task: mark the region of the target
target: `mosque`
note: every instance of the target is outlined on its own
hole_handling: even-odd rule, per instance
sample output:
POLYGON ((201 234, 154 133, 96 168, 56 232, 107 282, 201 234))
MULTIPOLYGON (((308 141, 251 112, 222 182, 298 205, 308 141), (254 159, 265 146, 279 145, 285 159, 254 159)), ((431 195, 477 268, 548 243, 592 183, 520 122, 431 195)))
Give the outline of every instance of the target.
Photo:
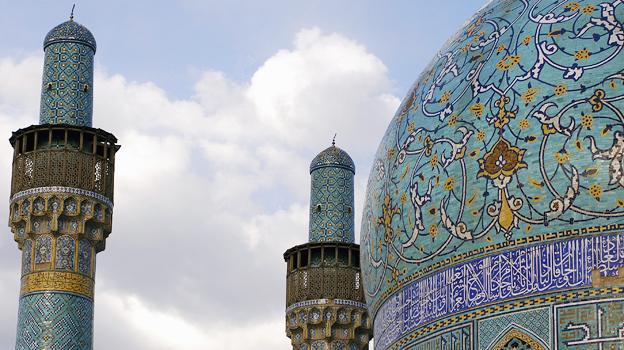
MULTIPOLYGON (((624 52, 623 0, 595 1, 494 0, 478 12, 443 47, 408 92, 379 145, 368 180, 359 245, 354 242, 354 161, 335 144, 319 153, 310 165, 311 185, 308 241, 285 251, 286 277, 285 329, 294 350, 366 350, 374 337, 374 349, 457 350, 624 350, 624 52)), ((92 127, 93 58, 96 48, 95 39, 86 28, 71 20, 54 28, 46 37, 40 123, 14 132, 10 140, 14 153, 9 225, 22 252, 22 280, 16 350, 91 350, 92 345, 95 260, 112 228, 114 156, 120 147, 112 134, 92 127)))

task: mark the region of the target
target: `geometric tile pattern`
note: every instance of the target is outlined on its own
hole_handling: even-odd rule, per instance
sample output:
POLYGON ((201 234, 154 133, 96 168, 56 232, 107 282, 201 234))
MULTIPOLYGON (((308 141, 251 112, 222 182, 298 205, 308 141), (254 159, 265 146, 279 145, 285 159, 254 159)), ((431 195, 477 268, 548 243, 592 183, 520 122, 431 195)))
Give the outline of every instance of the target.
POLYGON ((93 60, 94 52, 92 48, 84 44, 73 42, 60 42, 51 44, 46 47, 41 99, 40 124, 57 124, 62 123, 80 126, 92 126, 93 81, 93 60))
POLYGON ((550 312, 549 308, 540 308, 531 310, 516 312, 512 312, 484 319, 478 322, 478 339, 479 349, 486 349, 494 343, 497 339, 501 338, 508 329, 520 329, 524 333, 532 334, 545 344, 550 344, 550 312))
POLYGON ((20 299, 18 321, 18 329, 16 345, 16 350, 88 350, 92 349, 93 304, 90 300, 76 295, 61 293, 45 292, 25 296, 20 299))
POLYGON ((555 306, 554 318, 556 341, 556 348, 564 350, 624 350, 624 299, 614 298, 563 304, 555 306))
MULTIPOLYGON (((560 291, 593 290, 599 285, 621 286, 624 268, 624 244, 621 229, 610 237, 599 228, 619 225, 624 219, 624 111, 624 1, 582 0, 493 0, 484 7, 448 40, 407 93, 378 147, 369 177, 361 227, 362 278, 370 313, 373 318, 376 349, 399 348, 433 323, 442 324, 470 310, 476 314, 497 303, 550 296, 560 291), (563 239, 559 233, 578 232, 577 239, 563 239)), ((519 319, 495 346, 501 348, 547 346, 547 340, 530 334, 536 330, 523 326, 519 319)), ((598 322, 578 324, 570 319, 575 328, 566 330, 567 334, 589 333, 598 322)), ((621 326, 609 322, 609 332, 603 328, 601 341, 615 336, 621 326)), ((593 319, 599 320, 599 311, 593 311, 593 319)), ((567 340, 568 347, 581 337, 567 340)), ((551 348, 565 348, 563 342, 551 348)))
POLYGON ((91 32, 87 28, 70 18, 70 20, 59 24, 48 32, 44 40, 43 45, 44 49, 53 43, 64 42, 78 42, 88 46, 95 52, 97 48, 96 40, 91 32))
POLYGON ((309 242, 325 242, 334 241, 352 243, 354 239, 354 185, 353 180, 355 168, 351 159, 347 153, 338 147, 331 146, 319 154, 312 162, 310 167, 311 181, 311 190, 309 226, 309 242))
POLYGON ((466 350, 473 349, 473 323, 465 324, 446 329, 442 332, 435 333, 422 337, 411 343, 405 345, 405 347, 414 350, 466 350))

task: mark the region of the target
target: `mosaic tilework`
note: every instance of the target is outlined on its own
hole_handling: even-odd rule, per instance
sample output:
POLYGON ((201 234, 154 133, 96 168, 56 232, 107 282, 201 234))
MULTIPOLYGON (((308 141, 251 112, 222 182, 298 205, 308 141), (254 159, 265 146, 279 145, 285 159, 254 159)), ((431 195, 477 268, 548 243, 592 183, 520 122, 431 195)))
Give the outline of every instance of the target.
POLYGON ((624 299, 620 298, 606 299, 556 305, 554 311, 554 324, 556 328, 555 334, 557 337, 555 341, 557 349, 566 350, 624 350, 624 299))
POLYGON ((96 253, 105 249, 105 241, 112 229, 114 156, 119 147, 114 136, 102 130, 92 128, 93 82, 93 61, 97 43, 89 30, 74 21, 70 20, 50 30, 44 41, 45 52, 39 120, 41 124, 66 124, 51 128, 45 125, 28 127, 14 132, 10 141, 15 150, 13 164, 9 225, 22 253, 22 272, 16 346, 17 350, 92 350, 94 281, 96 253))
POLYGON ((58 124, 62 123, 81 126, 92 126, 93 84, 93 60, 94 52, 92 48, 81 43, 71 42, 59 42, 48 45, 45 50, 45 57, 40 114, 40 124, 58 124))
POLYGON ((550 344, 551 334, 551 325, 550 327, 551 314, 549 308, 541 308, 531 310, 515 312, 514 311, 504 314, 484 319, 478 322, 478 349, 487 349, 491 347, 511 329, 521 329, 523 333, 530 335, 544 344, 550 344))
POLYGON ((474 333, 473 328, 473 324, 469 323, 446 329, 442 332, 438 332, 430 334, 415 341, 405 345, 405 347, 414 350, 469 350, 473 349, 473 339, 474 333))
POLYGON ((18 320, 18 330, 16 344, 16 350, 37 350, 41 349, 52 350, 87 350, 92 348, 93 308, 92 302, 85 298, 70 294, 58 293, 38 293, 22 297, 20 300, 18 320))
MULTIPOLYGON (((591 236, 554 244, 560 237, 548 233, 580 231, 621 224, 624 214, 624 75, 621 63, 624 59, 624 3, 620 0, 493 0, 450 39, 410 89, 381 140, 369 177, 361 229, 362 274, 369 311, 375 318, 376 347, 381 349, 410 336, 424 325, 444 319, 451 314, 506 299, 592 286, 591 268, 598 268, 615 280, 616 269, 623 263, 621 242, 601 245, 591 236), (546 248, 530 248, 537 237, 546 248), (608 272, 599 261, 610 263, 613 269, 608 272)), ((532 342, 518 337, 518 347, 532 342)))
POLYGON ((36 242, 35 255, 35 264, 48 263, 52 261, 52 240, 51 236, 45 235, 46 236, 41 236, 37 238, 36 242))
POLYGON ((624 75, 621 63, 624 58, 624 32, 621 13, 624 9, 621 1, 597 1, 495 0, 477 14, 454 36, 425 70, 404 99, 379 146, 370 175, 362 222, 363 272, 368 300, 377 308, 385 290, 416 272, 451 256, 513 239, 573 228, 603 226, 624 218, 624 171, 621 160, 624 150, 624 75))
POLYGON ((96 40, 92 34, 87 28, 71 19, 58 25, 48 32, 43 43, 44 49, 53 43, 66 42, 77 42, 88 46, 95 52, 97 48, 96 40))
POLYGON ((354 185, 353 180, 355 168, 349 155, 338 147, 332 146, 319 154, 312 162, 310 167, 311 177, 311 188, 309 234, 309 242, 337 241, 353 243, 354 239, 354 185))
POLYGON ((624 234, 580 238, 518 249, 477 259, 445 269, 415 281, 385 301, 377 313, 374 323, 374 333, 376 341, 376 349, 385 349, 397 339, 426 323, 450 314, 513 298, 523 297, 560 290, 592 286, 592 270, 599 269, 603 275, 615 275, 624 264, 624 234))
POLYGON ((75 240, 70 236, 65 235, 60 237, 56 240, 56 257, 55 268, 59 270, 66 270, 73 271, 74 269, 75 240))
POLYGON ((90 277, 80 274, 72 272, 67 272, 50 270, 35 272, 24 275, 21 279, 21 286, 20 293, 22 296, 31 294, 37 292, 65 292, 93 299, 94 295, 94 280, 90 277))
POLYGON ((93 249, 91 245, 87 240, 82 239, 79 241, 78 256, 78 272, 79 272, 88 276, 91 276, 91 267, 92 255, 93 249))
POLYGON ((527 330, 512 329, 504 334, 502 338, 495 344, 490 349, 497 350, 544 350, 546 349, 543 344, 538 341, 528 334, 526 334, 527 330))
POLYGON ((32 271, 32 249, 33 248, 31 239, 25 239, 22 248, 22 275, 24 275, 32 271))

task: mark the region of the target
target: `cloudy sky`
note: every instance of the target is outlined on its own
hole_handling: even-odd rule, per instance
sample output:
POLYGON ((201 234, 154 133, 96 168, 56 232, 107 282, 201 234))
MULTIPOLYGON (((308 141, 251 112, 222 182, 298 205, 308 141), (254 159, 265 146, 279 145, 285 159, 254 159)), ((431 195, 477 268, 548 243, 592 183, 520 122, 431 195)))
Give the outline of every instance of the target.
MULTIPOLYGON (((373 154, 403 94, 443 43, 483 4, 485 0, 407 1, 341 0, 285 1, 141 0, 77 1, 76 20, 91 29, 99 43, 96 58, 94 126, 113 132, 123 146, 117 156, 114 226, 105 251, 97 256, 95 349, 171 350, 252 349, 290 349, 283 325, 285 274, 282 252, 307 240, 307 209, 309 197, 309 161, 329 144, 334 133, 338 133, 337 144, 349 152, 356 163, 356 209, 358 214, 373 154)), ((8 139, 12 131, 37 122, 43 53, 41 43, 48 30, 68 17, 72 1, 0 1, 0 78, 0 138, 8 139)), ((0 350, 14 347, 19 287, 19 252, 7 227, 0 239, 0 350)), ((0 199, 0 215, 8 215, 11 146, 0 142, 0 199)))

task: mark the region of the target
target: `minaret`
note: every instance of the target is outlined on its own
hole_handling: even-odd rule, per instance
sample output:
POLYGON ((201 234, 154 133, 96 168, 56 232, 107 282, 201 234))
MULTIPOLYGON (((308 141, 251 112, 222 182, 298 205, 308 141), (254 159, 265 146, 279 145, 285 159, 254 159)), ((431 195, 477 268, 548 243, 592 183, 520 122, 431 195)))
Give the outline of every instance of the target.
POLYGON ((368 316, 362 287, 359 260, 359 245, 354 244, 354 182, 355 166, 349 155, 333 143, 331 147, 327 148, 314 158, 310 166, 311 184, 309 242, 289 249, 283 254, 287 265, 286 334, 290 339, 294 350, 345 350, 368 349, 372 323, 368 316))
POLYGON ((52 29, 45 38, 43 46, 45 52, 39 124, 15 131, 9 140, 14 149, 12 173, 9 226, 22 253, 21 286, 16 345, 16 350, 61 350, 92 350, 94 285, 96 254, 103 251, 112 227, 114 159, 119 147, 113 134, 92 127, 93 73, 93 59, 96 49, 96 42, 89 30, 73 20, 73 13, 70 20, 52 29))

